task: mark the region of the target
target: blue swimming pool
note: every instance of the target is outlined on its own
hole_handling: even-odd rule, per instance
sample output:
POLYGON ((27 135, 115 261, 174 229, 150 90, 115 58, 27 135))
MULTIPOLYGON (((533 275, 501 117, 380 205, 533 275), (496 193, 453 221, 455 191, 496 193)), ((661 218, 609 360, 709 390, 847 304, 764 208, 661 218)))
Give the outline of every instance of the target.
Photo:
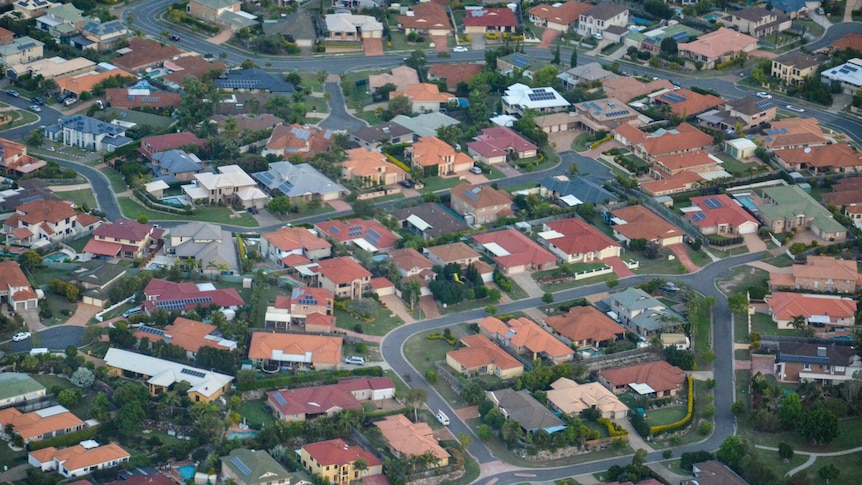
POLYGON ((54 262, 62 262, 68 259, 70 259, 69 255, 63 252, 57 252, 50 254, 43 257, 43 261, 54 262))
POLYGON ((183 197, 175 196, 171 196, 173 197, 168 197, 160 199, 160 202, 167 205, 180 208, 184 208, 188 205, 183 197))
POLYGON ((637 17, 630 17, 630 19, 634 24, 645 25, 649 25, 653 23, 654 22, 650 20, 637 17))
POLYGON ((233 431, 228 433, 227 438, 232 441, 234 438, 239 439, 244 439, 253 438, 257 436, 257 431, 251 431, 239 432, 233 431))
POLYGON ((707 15, 703 16, 703 18, 709 21, 714 20, 716 21, 724 17, 724 13, 719 13, 715 12, 717 13, 711 13, 707 15))
POLYGON ((183 478, 185 480, 193 479, 195 472, 195 467, 192 465, 185 465, 177 468, 177 470, 183 478))
POLYGON ((734 196, 734 198, 740 202, 743 206, 752 212, 758 212, 759 210, 757 206, 751 198, 747 195, 734 196))

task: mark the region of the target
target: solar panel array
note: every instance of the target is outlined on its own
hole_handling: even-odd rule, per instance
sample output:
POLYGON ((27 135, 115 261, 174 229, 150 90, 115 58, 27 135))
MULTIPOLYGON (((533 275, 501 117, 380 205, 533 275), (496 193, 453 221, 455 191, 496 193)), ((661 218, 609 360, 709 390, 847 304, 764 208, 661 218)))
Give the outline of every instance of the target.
POLYGON ((469 189, 465 189, 463 192, 466 197, 472 200, 478 200, 478 194, 475 193, 469 189))
POLYGON ((348 237, 353 238, 359 237, 363 234, 363 230, 362 226, 350 226, 348 229, 348 237))
POLYGON ((678 42, 685 42, 689 40, 689 34, 686 32, 679 32, 672 35, 671 34, 671 38, 678 42))
POLYGON ((191 369, 187 368, 183 368, 180 372, 184 374, 199 378, 204 378, 206 375, 206 373, 201 371, 191 369))
POLYGON ((761 100, 756 103, 757 108, 763 111, 770 109, 776 106, 774 104, 771 100, 761 100))
POLYGON ((605 117, 610 118, 612 118, 625 115, 630 113, 630 111, 626 109, 627 110, 621 110, 615 111, 605 114, 605 117))
POLYGON ((273 394, 273 399, 275 400, 277 404, 281 406, 284 406, 288 403, 282 394, 277 392, 273 394))
POLYGON ((713 209, 721 208, 722 207, 722 203, 715 198, 709 198, 704 200, 704 203, 708 208, 713 209))
POLYGON ((316 305, 319 303, 317 299, 312 296, 308 295, 304 295, 303 297, 298 300, 299 304, 306 305, 316 305))
POLYGON ((154 328, 146 326, 141 326, 143 327, 138 328, 138 331, 154 335, 161 337, 165 334, 164 330, 154 328))
POLYGON ((334 234, 336 234, 340 232, 340 229, 335 225, 331 225, 329 229, 334 234))
POLYGON ((269 171, 264 172, 260 172, 253 175, 263 183, 268 186, 274 181, 274 175, 269 171))
POLYGON ((691 218, 694 222, 698 222, 702 220, 706 217, 702 212, 698 212, 691 216, 691 218))
POLYGON ((852 66, 848 65, 844 65, 839 71, 840 73, 847 74, 858 71, 858 68, 852 66))
POLYGON ((251 474, 250 468, 238 457, 231 457, 231 461, 234 465, 243 475, 247 476, 251 474))
POLYGON ((666 93, 660 96, 660 97, 669 101, 672 103, 677 103, 686 101, 686 98, 675 93, 666 93))
POLYGON ((255 89, 259 87, 261 83, 260 80, 252 79, 221 79, 220 82, 221 85, 226 88, 241 89, 255 89))
POLYGON ((39 195, 33 195, 35 196, 31 196, 21 199, 20 203, 21 205, 37 200, 43 200, 43 196, 39 195))
POLYGON ((556 99, 556 93, 539 88, 528 94, 528 98, 532 101, 547 101, 556 99))
POLYGON ((788 133, 788 129, 786 128, 771 128, 765 130, 767 134, 773 135, 780 134, 784 134, 788 133))
POLYGON ((382 236, 373 229, 368 229, 365 239, 372 244, 376 246, 379 244, 379 240, 382 236))
POLYGON ((513 64, 516 68, 523 69, 529 67, 531 63, 529 58, 518 54, 513 55, 513 64))
POLYGON ((157 307, 169 311, 173 311, 182 310, 190 304, 212 303, 212 297, 192 297, 194 298, 189 298, 174 300, 165 300, 157 302, 157 307))

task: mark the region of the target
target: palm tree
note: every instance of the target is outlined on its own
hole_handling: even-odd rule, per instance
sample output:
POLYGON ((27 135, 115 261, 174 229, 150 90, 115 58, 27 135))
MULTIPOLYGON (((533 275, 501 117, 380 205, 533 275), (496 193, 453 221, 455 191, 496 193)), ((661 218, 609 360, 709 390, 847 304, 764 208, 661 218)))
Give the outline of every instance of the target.
POLYGON ((352 466, 353 470, 359 472, 360 477, 364 476, 364 472, 368 470, 368 463, 362 458, 360 458, 354 461, 352 466))
POLYGON ((182 401, 181 397, 174 391, 170 391, 165 393, 161 399, 160 406, 161 407, 166 410, 169 416, 173 416, 174 408, 181 405, 182 401))
POLYGON ((806 317, 802 315, 795 315, 790 322, 790 326, 797 330, 804 330, 807 325, 806 317))

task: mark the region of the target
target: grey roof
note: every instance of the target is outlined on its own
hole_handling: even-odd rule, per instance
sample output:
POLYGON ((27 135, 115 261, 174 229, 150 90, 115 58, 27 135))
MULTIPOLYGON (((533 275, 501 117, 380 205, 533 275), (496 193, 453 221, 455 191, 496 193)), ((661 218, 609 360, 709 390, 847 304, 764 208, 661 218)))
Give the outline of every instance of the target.
POLYGON ((439 128, 445 126, 459 125, 459 121, 445 114, 437 112, 432 112, 413 117, 409 117, 404 115, 398 115, 390 121, 406 128, 419 137, 430 136, 436 136, 439 128))
POLYGON ((255 485, 267 483, 279 483, 290 478, 290 473, 283 467, 264 450, 251 450, 238 448, 231 451, 229 455, 221 457, 222 463, 231 469, 244 485, 255 485))
POLYGON ((191 238, 197 240, 214 240, 223 238, 224 230, 223 232, 219 225, 196 221, 174 227, 169 234, 171 238, 176 237, 191 238))
POLYGON ((621 292, 611 294, 609 298, 630 311, 641 311, 630 319, 631 323, 640 328, 650 331, 676 326, 684 322, 683 317, 669 308, 660 301, 639 288, 630 287, 621 292))
POLYGON ((615 74, 606 70, 597 62, 592 62, 575 67, 561 73, 558 77, 565 76, 571 76, 590 81, 600 80, 606 78, 614 78, 619 77, 615 74))
POLYGON ((434 203, 428 203, 395 211, 390 214, 401 221, 405 221, 412 215, 418 217, 431 227, 422 232, 426 235, 433 238, 448 234, 462 232, 469 230, 469 227, 462 218, 450 210, 440 204, 434 203))
POLYGON ((828 60, 828 56, 820 54, 812 55, 807 55, 798 51, 794 51, 778 57, 774 59, 774 61, 786 66, 792 66, 801 69, 805 69, 822 64, 828 60))
POLYGON ((125 136, 121 135, 119 136, 113 136, 107 137, 102 140, 102 144, 109 145, 116 147, 120 147, 128 144, 133 142, 135 140, 125 136))
POLYGON ((664 304, 660 301, 639 288, 629 287, 622 291, 610 294, 610 299, 617 301, 622 306, 630 310, 640 310, 650 308, 666 308, 664 304))
POLYGON ((199 4, 216 10, 232 6, 240 2, 237 0, 193 0, 199 4))
POLYGON ((10 44, 0 45, 0 56, 7 56, 16 54, 21 51, 39 46, 43 46, 45 44, 28 36, 24 36, 13 40, 10 44))
POLYGON ((601 3, 589 9, 581 15, 588 17, 604 20, 608 20, 621 13, 628 10, 627 7, 610 3, 601 3))
POLYGON ((101 36, 104 35, 108 35, 121 32, 126 29, 125 25, 119 20, 112 20, 104 23, 97 19, 86 23, 82 30, 88 32, 101 36))
POLYGON ((761 7, 749 7, 732 13, 732 15, 739 18, 748 20, 753 22, 757 22, 766 17, 779 14, 776 12, 772 12, 761 7))
POLYGON ((521 427, 530 432, 543 429, 549 432, 557 431, 566 427, 565 423, 525 390, 518 391, 508 388, 489 392, 492 401, 496 402, 509 418, 519 423, 521 427))
POLYGON ((125 274, 127 268, 101 260, 95 259, 90 261, 81 263, 78 267, 68 273, 69 280, 103 287, 107 285, 119 276, 125 274))
POLYGON ((727 107, 744 114, 751 115, 757 114, 768 110, 777 106, 775 104, 771 99, 764 99, 752 96, 748 96, 736 100, 728 101, 726 104, 727 107))
POLYGON ((203 165, 200 159, 194 154, 190 154, 182 150, 169 150, 162 152, 154 153, 151 158, 159 162, 159 166, 154 168, 154 170, 162 169, 166 170, 173 175, 180 173, 191 172, 198 172, 203 169, 203 165))
MULTIPOLYGON (((108 135, 120 135, 124 133, 124 128, 97 119, 79 114, 71 116, 62 116, 59 120, 60 124, 65 128, 67 127, 76 131, 97 135, 107 134, 108 135)), ((132 141, 128 139, 130 143, 132 141)))
POLYGON ((230 232, 222 229, 218 225, 200 222, 192 222, 173 228, 170 233, 168 240, 169 249, 173 250, 176 256, 182 258, 192 258, 200 262, 202 269, 207 270, 213 266, 225 265, 228 270, 234 272, 240 270, 237 253, 234 247, 233 238, 230 232), (177 246, 169 246, 171 238, 180 236, 190 238, 177 246))
POLYGON ((619 198, 592 181, 583 177, 578 176, 567 180, 559 180, 553 177, 546 177, 541 182, 541 186, 548 190, 559 194, 560 198, 569 195, 574 196, 584 203, 589 202, 597 205, 618 202, 619 198))
POLYGON ((245 16, 235 13, 231 11, 226 11, 219 14, 219 19, 228 24, 239 27, 252 27, 258 25, 258 19, 251 19, 245 16))
POLYGON ((388 122, 373 126, 363 127, 351 132, 351 136, 363 141, 371 143, 378 142, 382 140, 389 139, 406 135, 411 134, 411 130, 404 126, 394 122, 388 122))
POLYGON ((270 169, 264 172, 258 172, 250 175, 270 191, 276 189, 288 197, 299 197, 308 194, 328 194, 347 191, 344 187, 330 179, 308 163, 294 165, 289 162, 276 162, 270 164, 270 169))
POLYGON ((797 12, 806 8, 806 0, 767 0, 767 3, 771 4, 773 8, 781 11, 786 13, 793 12, 797 12))
POLYGON ((20 396, 45 389, 45 387, 26 374, 14 372, 5 372, 0 374, 0 400, 4 400, 20 396))
POLYGON ((696 478, 689 479, 681 482, 681 485, 748 485, 748 482, 743 479, 731 470, 718 461, 712 460, 704 462, 693 464, 693 470, 696 478))
POLYGON ((285 81, 282 77, 274 75, 260 69, 253 68, 228 71, 214 80, 215 87, 220 89, 257 90, 267 91, 273 93, 282 93, 289 94, 293 93, 295 89, 292 83, 285 81))
POLYGON ((853 361, 855 354, 853 347, 849 345, 840 345, 831 340, 821 339, 812 339, 808 341, 793 342, 781 341, 778 344, 778 351, 776 357, 776 362, 796 362, 818 364, 836 366, 849 366, 853 361))

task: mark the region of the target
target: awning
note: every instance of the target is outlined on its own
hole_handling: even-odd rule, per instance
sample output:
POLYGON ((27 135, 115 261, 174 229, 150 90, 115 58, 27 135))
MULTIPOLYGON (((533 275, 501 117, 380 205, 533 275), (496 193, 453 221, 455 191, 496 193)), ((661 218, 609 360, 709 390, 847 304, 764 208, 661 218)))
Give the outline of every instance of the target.
POLYGON ((431 225, 426 222, 418 216, 411 214, 406 220, 410 223, 415 227, 421 231, 424 231, 432 227, 431 225))
POLYGON ((492 242, 483 244, 483 247, 494 255, 498 257, 503 256, 508 256, 511 254, 505 249, 496 243, 492 242))
POLYGON ((648 385, 644 383, 629 383, 629 387, 636 392, 641 395, 647 395, 654 394, 656 391, 648 385))

